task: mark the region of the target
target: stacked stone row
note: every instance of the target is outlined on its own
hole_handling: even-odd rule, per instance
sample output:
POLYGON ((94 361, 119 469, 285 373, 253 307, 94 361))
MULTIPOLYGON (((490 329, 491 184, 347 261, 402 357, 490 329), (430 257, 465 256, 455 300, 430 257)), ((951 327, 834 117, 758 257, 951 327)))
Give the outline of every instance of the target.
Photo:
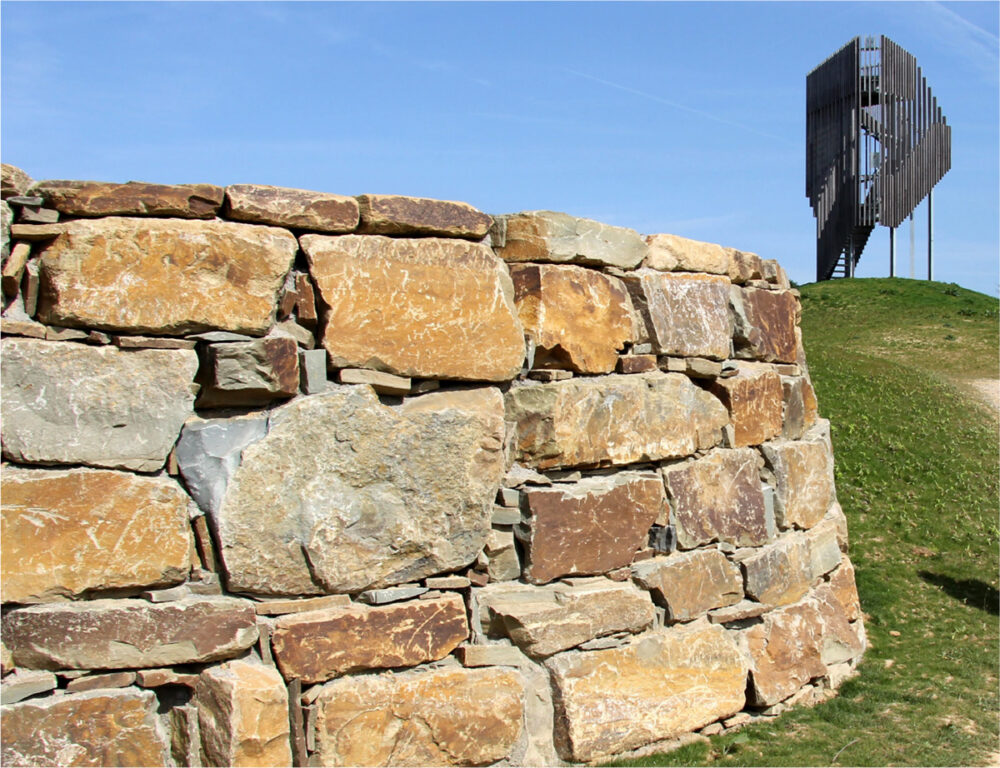
POLYGON ((350 197, 273 187, 33 181, 4 165, 3 366, 3 760, 11 764, 248 765, 466 765, 575 763, 657 747, 684 734, 717 732, 829 695, 857 664, 866 644, 842 513, 836 500, 828 424, 819 418, 798 331, 798 300, 779 264, 745 252, 667 235, 652 236, 548 211, 490 217, 463 203, 378 195, 350 197))

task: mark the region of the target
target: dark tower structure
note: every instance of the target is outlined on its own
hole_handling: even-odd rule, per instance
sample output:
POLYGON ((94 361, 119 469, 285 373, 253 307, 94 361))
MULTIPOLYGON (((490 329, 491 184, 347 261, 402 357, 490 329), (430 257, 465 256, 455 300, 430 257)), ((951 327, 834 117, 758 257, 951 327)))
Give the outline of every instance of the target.
MULTIPOLYGON (((817 221, 817 280, 851 276, 875 224, 888 225, 893 249, 895 231, 951 167, 951 131, 913 56, 885 36, 853 39, 806 76, 807 125, 806 190, 817 221)), ((929 240, 928 263, 931 272, 931 236, 929 240)))

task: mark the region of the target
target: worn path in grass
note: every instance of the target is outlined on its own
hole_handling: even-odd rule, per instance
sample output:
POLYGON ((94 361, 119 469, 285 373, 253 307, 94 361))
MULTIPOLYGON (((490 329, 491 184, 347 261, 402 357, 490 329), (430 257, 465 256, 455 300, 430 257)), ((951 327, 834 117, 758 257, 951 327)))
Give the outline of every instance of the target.
POLYGON ((839 498, 849 519, 850 547, 871 644, 858 677, 844 684, 837 698, 810 709, 794 710, 772 720, 628 765, 995 765, 1000 744, 998 676, 1000 588, 998 541, 998 425, 996 412, 975 396, 972 381, 997 378, 998 370, 998 300, 951 285, 898 279, 833 281, 802 287, 804 342, 822 416, 831 419, 839 498))

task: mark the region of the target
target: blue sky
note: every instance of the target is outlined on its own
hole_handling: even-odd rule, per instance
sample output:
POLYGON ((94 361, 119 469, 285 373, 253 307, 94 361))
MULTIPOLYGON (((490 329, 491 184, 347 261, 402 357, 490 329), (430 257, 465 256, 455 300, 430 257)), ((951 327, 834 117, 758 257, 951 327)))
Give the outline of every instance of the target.
MULTIPOLYGON (((815 279, 815 223, 804 192, 805 76, 855 35, 885 34, 916 56, 953 130, 953 168, 934 191, 935 278, 996 295, 1000 286, 1000 73, 997 2, 939 3, 742 2, 552 3, 57 3, 4 1, 0 7, 0 157, 35 177, 178 183, 262 183, 348 194, 393 193, 466 201, 490 213, 549 208, 650 233, 667 232, 750 250, 780 261, 798 283, 815 279)), ((879 227, 863 253, 858 276, 888 275, 888 230, 879 227)), ((926 278, 927 203, 917 208, 915 229, 916 278, 926 278)), ((910 232, 906 224, 897 233, 897 274, 909 276, 910 232)))

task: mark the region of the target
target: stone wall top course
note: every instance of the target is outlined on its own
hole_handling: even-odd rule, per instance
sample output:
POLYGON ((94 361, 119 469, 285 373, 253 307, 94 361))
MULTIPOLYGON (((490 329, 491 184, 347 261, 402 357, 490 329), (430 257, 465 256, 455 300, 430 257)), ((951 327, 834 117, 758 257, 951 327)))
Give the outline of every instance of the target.
POLYGON ((85 217, 130 216, 171 217, 193 219, 212 219, 223 204, 224 188, 206 184, 165 185, 131 181, 123 184, 110 182, 63 180, 43 180, 32 185, 28 193, 43 197, 47 204, 65 215, 85 217))

